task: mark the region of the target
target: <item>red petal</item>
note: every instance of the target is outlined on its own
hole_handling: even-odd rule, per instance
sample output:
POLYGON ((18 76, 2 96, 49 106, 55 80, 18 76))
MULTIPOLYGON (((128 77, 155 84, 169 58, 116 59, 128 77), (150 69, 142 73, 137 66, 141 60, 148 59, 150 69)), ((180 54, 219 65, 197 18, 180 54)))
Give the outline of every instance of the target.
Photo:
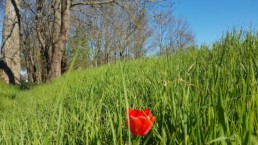
POLYGON ((148 109, 147 109, 143 110, 143 111, 146 116, 150 116, 151 115, 151 111, 148 109))
POLYGON ((126 125, 128 126, 129 121, 130 123, 130 129, 131 133, 137 136, 142 136, 147 134, 150 130, 155 120, 155 119, 154 115, 153 117, 150 110, 148 109, 146 109, 142 111, 138 110, 128 109, 129 117, 127 118, 130 118, 126 120, 126 125))
POLYGON ((140 130, 141 132, 141 128, 143 125, 141 119, 136 117, 130 117, 130 130, 132 133, 132 134, 136 135, 140 135, 139 132, 140 130))
POLYGON ((129 109, 129 116, 136 116, 134 117, 140 116, 145 114, 141 111, 139 110, 138 110, 129 109))
POLYGON ((142 135, 146 135, 150 130, 155 120, 155 117, 151 117, 150 119, 150 117, 146 117, 144 121, 143 126, 141 132, 142 135))

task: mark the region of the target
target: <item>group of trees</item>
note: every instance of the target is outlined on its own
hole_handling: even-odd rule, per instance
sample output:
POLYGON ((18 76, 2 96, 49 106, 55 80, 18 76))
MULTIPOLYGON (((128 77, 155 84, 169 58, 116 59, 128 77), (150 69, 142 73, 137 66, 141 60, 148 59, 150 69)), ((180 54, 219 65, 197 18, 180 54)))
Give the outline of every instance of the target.
MULTIPOLYGON (((160 8, 156 8, 158 4, 163 2, 151 2, 147 0, 49 0, 0 0, 0 7, 5 7, 4 17, 0 22, 3 24, 0 67, 3 71, 2 76, 6 82, 13 83, 19 83, 21 79, 20 76, 21 71, 26 72, 28 81, 34 83, 46 82, 58 77, 67 70, 73 59, 76 58, 73 65, 74 69, 94 67, 115 62, 118 60, 137 59, 145 56, 151 51, 157 50, 158 54, 170 53, 179 48, 183 48, 194 44, 194 37, 187 22, 174 16, 168 11, 164 11, 160 8)), ((172 4, 169 1, 165 4, 172 4)))

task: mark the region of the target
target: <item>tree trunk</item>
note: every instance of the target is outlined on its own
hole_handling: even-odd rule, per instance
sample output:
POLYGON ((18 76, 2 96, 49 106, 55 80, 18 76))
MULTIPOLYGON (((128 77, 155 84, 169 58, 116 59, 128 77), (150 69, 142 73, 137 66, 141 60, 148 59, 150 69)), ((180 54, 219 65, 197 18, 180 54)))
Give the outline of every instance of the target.
POLYGON ((51 66, 48 79, 50 80, 54 80, 53 79, 61 76, 61 65, 63 53, 64 51, 68 36, 70 23, 70 0, 55 0, 54 5, 54 15, 55 17, 53 25, 53 49, 52 53, 51 66))
MULTIPOLYGON (((47 80, 50 69, 50 47, 51 45, 47 42, 48 38, 47 38, 45 33, 46 29, 46 27, 49 28, 46 25, 46 22, 43 22, 44 16, 43 9, 44 11, 44 1, 42 0, 37 0, 36 3, 36 11, 37 9, 36 18, 36 24, 37 28, 36 30, 38 38, 38 39, 40 46, 40 57, 41 71, 40 69, 41 75, 38 77, 41 77, 42 82, 46 82, 47 80)), ((50 37, 49 35, 48 37, 50 37)))
POLYGON ((2 39, 3 37, 2 47, 1 52, 2 50, 3 60, 4 62, 7 66, 11 72, 11 73, 14 78, 8 78, 11 76, 5 73, 3 75, 4 80, 8 83, 13 83, 12 80, 16 80, 13 82, 17 83, 20 83, 20 72, 21 68, 20 63, 21 58, 20 57, 20 14, 19 10, 20 0, 6 0, 5 9, 5 15, 3 28, 2 39))
MULTIPOLYGON (((15 79, 13 72, 12 71, 3 60, 0 60, 0 69, 1 69, 4 71, 0 73, 0 75, 3 75, 1 76, 5 77, 5 74, 8 80, 8 82, 6 83, 15 84, 15 80, 14 77, 15 79)), ((1 78, 2 79, 6 80, 6 78, 1 78)))
POLYGON ((68 66, 67 61, 67 56, 66 51, 64 51, 62 56, 61 63, 61 74, 65 73, 67 70, 67 64, 68 66))

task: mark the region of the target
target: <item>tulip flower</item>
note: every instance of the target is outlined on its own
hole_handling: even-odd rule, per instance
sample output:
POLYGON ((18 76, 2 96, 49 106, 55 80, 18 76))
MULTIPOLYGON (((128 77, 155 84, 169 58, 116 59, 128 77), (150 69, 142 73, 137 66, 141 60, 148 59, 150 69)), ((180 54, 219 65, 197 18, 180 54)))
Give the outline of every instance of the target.
POLYGON ((142 110, 137 110, 129 109, 128 111, 128 115, 129 115, 126 121, 126 125, 130 128, 131 133, 137 136, 143 136, 147 134, 150 130, 155 120, 155 119, 154 115, 153 117, 150 110, 148 109, 142 110))

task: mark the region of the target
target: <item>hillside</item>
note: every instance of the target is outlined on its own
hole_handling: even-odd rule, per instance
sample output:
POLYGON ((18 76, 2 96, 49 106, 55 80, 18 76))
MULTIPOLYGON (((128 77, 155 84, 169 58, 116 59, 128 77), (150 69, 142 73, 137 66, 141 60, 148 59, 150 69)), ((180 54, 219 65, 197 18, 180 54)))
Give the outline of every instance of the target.
POLYGON ((93 69, 78 71, 71 71, 52 83, 35 86, 27 90, 22 90, 18 87, 0 84, 0 144, 130 144, 204 144, 251 144, 258 143, 258 42, 258 35, 252 33, 234 32, 226 35, 221 41, 217 42, 210 49, 204 46, 200 48, 190 48, 178 51, 170 56, 162 56, 127 62, 122 62, 93 69), (156 120, 150 133, 143 137, 136 137, 130 134, 125 124, 127 107, 138 109, 150 108, 156 120))

